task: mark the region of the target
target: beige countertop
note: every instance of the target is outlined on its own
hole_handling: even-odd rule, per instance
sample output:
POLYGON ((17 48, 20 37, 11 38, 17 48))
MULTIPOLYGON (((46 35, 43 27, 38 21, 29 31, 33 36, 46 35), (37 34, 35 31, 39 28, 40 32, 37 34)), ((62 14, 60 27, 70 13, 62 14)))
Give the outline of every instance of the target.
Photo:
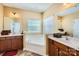
POLYGON ((8 35, 0 35, 0 37, 5 37, 16 36, 21 36, 25 34, 10 34, 8 35))
POLYGON ((54 35, 48 35, 48 39, 49 38, 53 40, 63 44, 72 48, 74 48, 74 49, 79 51, 79 39, 78 38, 68 37, 70 36, 65 36, 61 38, 56 38, 52 36, 54 35), (68 40, 66 40, 67 37, 68 40))

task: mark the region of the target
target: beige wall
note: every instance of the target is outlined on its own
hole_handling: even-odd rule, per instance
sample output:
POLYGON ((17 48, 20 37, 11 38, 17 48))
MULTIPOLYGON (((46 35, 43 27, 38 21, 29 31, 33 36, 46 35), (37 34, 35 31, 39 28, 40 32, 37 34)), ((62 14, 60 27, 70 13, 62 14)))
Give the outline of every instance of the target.
POLYGON ((26 25, 28 19, 34 18, 37 19, 42 20, 42 16, 41 13, 34 12, 26 10, 16 9, 17 8, 4 7, 4 16, 7 17, 12 17, 11 13, 12 11, 16 11, 18 17, 17 17, 19 22, 23 25, 22 26, 23 31, 26 31, 26 27, 27 23, 26 25))
POLYGON ((48 8, 43 14, 43 18, 45 18, 49 16, 55 16, 56 14, 56 13, 60 12, 62 8, 60 7, 63 6, 59 3, 60 4, 55 4, 53 7, 53 5, 48 8))
POLYGON ((0 5, 0 33, 3 28, 3 7, 4 6, 0 5))
POLYGON ((63 27, 65 30, 66 31, 70 33, 71 34, 73 34, 73 22, 74 24, 73 20, 79 19, 79 11, 77 12, 76 12, 72 14, 64 16, 63 22, 62 23, 63 27))

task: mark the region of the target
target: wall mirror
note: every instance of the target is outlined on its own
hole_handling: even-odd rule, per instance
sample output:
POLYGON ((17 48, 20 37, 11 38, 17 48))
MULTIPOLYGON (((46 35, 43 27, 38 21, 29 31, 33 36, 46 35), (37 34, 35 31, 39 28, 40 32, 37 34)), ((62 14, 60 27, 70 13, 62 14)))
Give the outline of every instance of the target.
POLYGON ((11 33, 14 34, 20 34, 21 32, 21 27, 20 22, 16 21, 16 19, 13 19, 9 17, 4 16, 3 25, 3 30, 11 30, 11 33))

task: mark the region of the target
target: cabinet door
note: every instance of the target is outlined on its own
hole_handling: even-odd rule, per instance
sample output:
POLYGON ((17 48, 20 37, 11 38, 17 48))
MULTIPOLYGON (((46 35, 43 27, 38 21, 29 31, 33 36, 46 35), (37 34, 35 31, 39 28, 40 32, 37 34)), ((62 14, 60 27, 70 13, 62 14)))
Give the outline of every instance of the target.
POLYGON ((69 52, 70 56, 77 56, 78 55, 76 50, 75 50, 71 48, 69 48, 69 52))
POLYGON ((22 36, 18 36, 14 38, 17 40, 18 49, 22 49, 23 47, 23 37, 22 36))
POLYGON ((14 39, 12 41, 12 49, 22 49, 23 43, 22 44, 23 40, 22 42, 22 37, 14 37, 14 39))
POLYGON ((79 51, 75 51, 77 52, 77 56, 79 56, 79 51))
POLYGON ((18 49, 18 40, 17 39, 13 39, 12 42, 12 49, 18 49))
POLYGON ((53 45, 51 45, 50 48, 49 52, 49 56, 58 56, 58 48, 53 45))
POLYGON ((6 50, 12 50, 11 43, 12 37, 7 37, 5 38, 6 44, 6 48, 7 46, 6 50))
POLYGON ((50 45, 49 50, 49 56, 54 56, 54 52, 53 47, 54 46, 50 45))
POLYGON ((23 47, 23 42, 21 38, 19 39, 18 40, 18 49, 22 49, 23 47))
POLYGON ((5 51, 7 47, 6 48, 6 43, 5 38, 2 38, 1 36, 0 41, 0 51, 5 51))
POLYGON ((58 55, 61 56, 65 56, 69 55, 68 52, 68 47, 60 43, 56 42, 54 42, 55 46, 59 47, 58 48, 58 55))
POLYGON ((54 56, 58 56, 58 47, 57 47, 54 45, 52 45, 52 49, 53 51, 52 52, 54 56))
POLYGON ((58 48, 54 45, 54 41, 50 39, 49 40, 49 46, 48 47, 49 51, 49 55, 52 56, 58 56, 58 48))
POLYGON ((58 52, 59 56, 69 56, 69 53, 66 51, 61 49, 60 48, 58 52))
POLYGON ((53 48, 52 50, 53 46, 52 48, 53 43, 52 45, 52 40, 48 38, 48 52, 49 56, 53 56, 54 55, 53 52, 53 48))

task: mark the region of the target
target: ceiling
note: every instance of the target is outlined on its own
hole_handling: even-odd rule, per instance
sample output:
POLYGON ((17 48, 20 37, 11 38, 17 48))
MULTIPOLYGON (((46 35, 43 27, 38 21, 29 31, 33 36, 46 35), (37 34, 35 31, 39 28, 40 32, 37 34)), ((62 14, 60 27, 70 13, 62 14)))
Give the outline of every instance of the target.
POLYGON ((36 12, 43 12, 48 9, 52 4, 53 6, 53 3, 3 3, 4 7, 5 6, 11 7, 18 8, 26 10, 30 10, 36 12))
POLYGON ((75 5, 67 9, 65 9, 65 10, 58 13, 56 14, 59 16, 65 16, 71 14, 72 14, 79 11, 79 4, 75 4, 75 5))
MULTIPOLYGON (((4 7, 5 6, 16 8, 27 10, 33 11, 36 12, 43 12, 47 10, 50 6, 51 6, 55 7, 53 6, 57 5, 57 3, 3 3, 4 7)), ((61 12, 57 13, 58 16, 64 16, 75 12, 79 10, 79 4, 75 4, 72 8, 67 9, 61 12)), ((62 5, 61 2, 60 4, 62 5)), ((68 7, 67 4, 66 6, 68 7)))

